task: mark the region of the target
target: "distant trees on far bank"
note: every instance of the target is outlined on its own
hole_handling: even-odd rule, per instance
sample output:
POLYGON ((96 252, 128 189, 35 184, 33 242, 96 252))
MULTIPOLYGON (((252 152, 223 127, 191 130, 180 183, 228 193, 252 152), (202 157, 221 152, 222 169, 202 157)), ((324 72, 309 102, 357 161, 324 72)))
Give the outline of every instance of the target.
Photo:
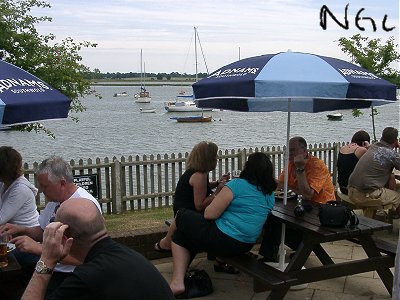
MULTIPOLYGON (((116 80, 121 79, 141 79, 141 73, 136 73, 132 72, 124 73, 117 72, 113 73, 108 72, 106 73, 101 73, 99 69, 95 68, 93 72, 86 73, 87 79, 107 80, 108 79, 116 80)), ((185 73, 181 74, 177 72, 173 72, 169 73, 146 73, 146 78, 151 78, 150 80, 154 79, 161 80, 195 80, 196 77, 195 74, 189 74, 185 73)), ((197 78, 203 78, 207 76, 207 73, 199 73, 197 78)))

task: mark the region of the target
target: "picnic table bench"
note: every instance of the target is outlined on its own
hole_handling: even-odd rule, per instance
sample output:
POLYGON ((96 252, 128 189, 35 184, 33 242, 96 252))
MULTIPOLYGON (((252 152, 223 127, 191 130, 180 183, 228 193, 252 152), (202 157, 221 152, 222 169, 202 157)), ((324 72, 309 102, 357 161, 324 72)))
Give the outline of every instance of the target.
POLYGON ((286 206, 278 200, 270 216, 287 226, 303 232, 303 240, 287 266, 283 271, 279 270, 260 262, 253 256, 246 254, 233 257, 220 257, 225 261, 252 276, 254 280, 253 291, 258 292, 271 289, 269 299, 283 299, 291 286, 371 271, 377 271, 388 292, 392 295, 393 275, 390 269, 394 264, 396 250, 394 246, 373 236, 373 233, 391 229, 393 225, 361 216, 358 225, 344 228, 325 227, 321 225, 318 216, 318 207, 314 205, 311 212, 306 213, 304 217, 295 217, 294 212, 295 202, 289 201, 286 206), (367 256, 366 258, 342 262, 335 262, 325 250, 321 244, 340 240, 347 240, 354 241, 361 245, 367 256), (323 265, 302 269, 312 251, 323 265))

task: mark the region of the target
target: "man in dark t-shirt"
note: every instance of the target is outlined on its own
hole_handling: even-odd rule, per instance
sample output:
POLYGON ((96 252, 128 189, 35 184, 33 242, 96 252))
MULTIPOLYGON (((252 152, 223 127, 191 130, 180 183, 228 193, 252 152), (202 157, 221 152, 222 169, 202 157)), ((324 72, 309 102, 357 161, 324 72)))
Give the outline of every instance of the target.
POLYGON ((46 291, 53 269, 57 262, 68 254, 75 258, 81 263, 75 269, 53 293, 46 295, 46 299, 140 299, 169 300, 174 298, 167 282, 155 267, 145 258, 138 253, 114 241, 108 236, 104 223, 104 218, 93 203, 85 199, 77 198, 65 202, 61 205, 56 214, 56 222, 50 223, 46 228, 44 233, 42 254, 31 280, 22 298, 32 300, 45 298, 46 291))

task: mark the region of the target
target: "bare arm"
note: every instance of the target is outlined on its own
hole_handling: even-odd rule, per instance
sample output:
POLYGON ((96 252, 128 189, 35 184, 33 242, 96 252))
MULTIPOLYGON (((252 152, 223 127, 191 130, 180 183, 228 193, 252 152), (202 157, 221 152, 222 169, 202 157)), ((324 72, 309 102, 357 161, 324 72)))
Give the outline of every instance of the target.
POLYGON ((190 178, 189 182, 193 187, 194 199, 194 203, 197 211, 202 212, 213 200, 216 194, 222 189, 225 184, 225 180, 221 180, 216 188, 216 191, 212 194, 208 196, 206 194, 208 182, 207 174, 198 172, 196 172, 190 178))
POLYGON ((297 186, 298 190, 294 192, 298 193, 296 194, 302 194, 305 199, 309 200, 313 199, 314 194, 315 192, 310 186, 307 180, 306 174, 305 172, 305 168, 307 161, 308 160, 304 157, 303 153, 300 153, 294 157, 295 173, 295 174, 297 181, 297 186))
POLYGON ((43 229, 39 226, 32 227, 28 227, 20 226, 8 223, 1 226, 0 227, 0 234, 15 236, 24 235, 28 236, 34 240, 40 242, 42 241, 43 235, 43 229))
MULTIPOLYGON (((69 253, 73 240, 72 238, 64 239, 64 233, 68 226, 58 222, 53 222, 48 225, 44 233, 43 251, 42 252, 41 259, 48 267, 53 269, 58 261, 64 257, 69 253)), ((51 276, 50 274, 37 274, 35 271, 21 299, 24 300, 40 300, 44 298, 51 276)))
POLYGON ((226 209, 229 205, 233 199, 233 195, 231 190, 227 187, 225 187, 221 189, 221 190, 215 198, 205 210, 204 215, 205 219, 212 220, 214 220, 218 218, 226 209))

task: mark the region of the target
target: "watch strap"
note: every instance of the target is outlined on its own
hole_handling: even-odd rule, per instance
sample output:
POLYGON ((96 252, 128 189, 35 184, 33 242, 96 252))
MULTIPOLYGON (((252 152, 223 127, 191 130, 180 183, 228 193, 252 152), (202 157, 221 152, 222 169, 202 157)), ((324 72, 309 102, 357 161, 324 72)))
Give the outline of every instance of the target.
POLYGON ((36 273, 41 274, 51 274, 53 273, 53 269, 48 267, 47 266, 44 261, 40 260, 39 260, 36 265, 35 270, 36 273))

